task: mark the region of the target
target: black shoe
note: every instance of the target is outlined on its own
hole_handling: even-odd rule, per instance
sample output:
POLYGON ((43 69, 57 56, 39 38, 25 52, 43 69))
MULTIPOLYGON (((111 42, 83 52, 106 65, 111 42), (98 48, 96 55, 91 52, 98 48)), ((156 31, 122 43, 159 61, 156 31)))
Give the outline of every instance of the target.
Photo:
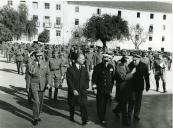
POLYGON ((74 117, 70 117, 70 121, 74 122, 74 117))
POLYGON ((114 110, 112 112, 114 113, 116 118, 120 119, 120 117, 119 113, 114 110))
POLYGON ((128 119, 131 120, 131 115, 128 115, 128 119))
POLYGON ((122 124, 125 126, 130 126, 130 121, 127 119, 123 119, 122 124))
POLYGON ((163 93, 164 91, 164 93, 168 91, 164 90, 163 93))
POLYGON ((43 121, 39 118, 36 120, 39 122, 43 121))
POLYGON ((137 116, 134 116, 134 119, 138 121, 141 119, 137 116))
POLYGON ((90 121, 86 121, 82 122, 82 125, 87 125, 91 123, 90 121))
POLYGON ((33 123, 34 126, 38 125, 38 120, 34 120, 33 123))
POLYGON ((158 92, 159 89, 157 87, 156 91, 158 92))

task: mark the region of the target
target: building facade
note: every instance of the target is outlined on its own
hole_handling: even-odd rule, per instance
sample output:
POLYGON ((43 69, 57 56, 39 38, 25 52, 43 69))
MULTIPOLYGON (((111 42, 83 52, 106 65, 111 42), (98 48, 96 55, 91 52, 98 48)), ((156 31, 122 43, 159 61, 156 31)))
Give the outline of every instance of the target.
MULTIPOLYGON (((172 13, 172 3, 150 2, 117 2, 89 1, 58 1, 54 0, 50 1, 46 0, 15 0, 17 1, 11 0, 5 0, 4 5, 8 4, 10 6, 16 9, 20 3, 26 4, 28 8, 29 18, 33 18, 37 19, 37 28, 38 32, 34 39, 35 41, 37 38, 39 33, 40 33, 45 29, 49 30, 50 36, 50 44, 67 44, 71 38, 72 34, 77 27, 83 27, 86 22, 94 15, 110 14, 111 15, 118 15, 128 22, 129 27, 139 24, 146 32, 150 31, 150 34, 146 40, 146 42, 140 45, 140 49, 148 49, 149 46, 154 50, 159 50, 164 47, 166 51, 171 48, 169 46, 171 41, 170 32, 169 28, 171 30, 170 24, 172 13)), ((119 47, 122 49, 134 49, 133 43, 129 40, 117 41, 119 40, 115 40, 107 43, 109 47, 115 47, 113 48, 119 47)))

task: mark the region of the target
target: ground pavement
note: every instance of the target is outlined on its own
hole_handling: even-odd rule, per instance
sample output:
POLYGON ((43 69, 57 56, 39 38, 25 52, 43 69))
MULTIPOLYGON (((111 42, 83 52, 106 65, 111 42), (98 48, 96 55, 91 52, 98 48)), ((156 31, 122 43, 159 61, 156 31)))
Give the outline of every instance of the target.
MULTIPOLYGON (((0 83, 1 81, 0 88, 0 128, 35 128, 33 127, 40 128, 79 128, 83 127, 90 128, 101 128, 105 127, 110 128, 125 128, 122 125, 120 120, 116 118, 112 112, 112 110, 116 104, 116 101, 108 105, 107 113, 106 117, 108 122, 107 126, 103 126, 99 124, 97 117, 96 108, 95 96, 90 90, 88 96, 88 113, 91 124, 85 126, 81 126, 81 121, 80 116, 79 109, 76 110, 75 117, 76 122, 72 123, 69 119, 68 107, 67 102, 67 90, 66 83, 63 84, 64 89, 59 92, 60 99, 59 102, 55 102, 48 99, 47 96, 48 90, 46 93, 44 104, 43 111, 41 115, 42 122, 37 126, 32 126, 32 106, 28 103, 26 99, 25 84, 24 75, 18 75, 16 69, 16 65, 13 63, 6 63, 6 59, 0 54, 0 83)), ((168 92, 166 94, 162 93, 162 89, 160 86, 160 92, 155 92, 155 84, 152 73, 150 77, 151 83, 151 88, 149 92, 144 92, 144 96, 143 98, 141 114, 140 115, 141 119, 138 123, 132 120, 130 128, 172 128, 172 92, 171 90, 172 86, 171 82, 171 77, 173 73, 173 70, 167 73, 167 88, 168 92)), ((115 88, 112 95, 114 96, 115 88)))

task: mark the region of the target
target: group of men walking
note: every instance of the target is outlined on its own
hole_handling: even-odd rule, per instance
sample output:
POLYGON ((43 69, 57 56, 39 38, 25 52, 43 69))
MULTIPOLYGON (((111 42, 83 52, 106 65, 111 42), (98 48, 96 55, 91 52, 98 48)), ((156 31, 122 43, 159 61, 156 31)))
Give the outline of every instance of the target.
MULTIPOLYGON (((71 46, 71 50, 64 49, 61 47, 47 46, 36 44, 32 45, 15 45, 7 44, 7 46, 11 46, 11 50, 15 56, 14 56, 17 67, 18 74, 24 74, 23 65, 25 63, 25 71, 26 89, 28 93, 28 100, 33 102, 33 124, 37 125, 40 120, 41 122, 40 115, 42 108, 44 97, 44 93, 46 89, 49 89, 49 99, 52 99, 52 94, 54 91, 53 97, 54 101, 58 101, 58 89, 62 87, 64 79, 66 79, 68 88, 68 100, 70 120, 74 121, 75 106, 80 106, 82 125, 86 125, 90 123, 87 110, 87 89, 89 89, 90 83, 94 92, 96 92, 96 105, 98 118, 101 124, 105 125, 107 123, 105 115, 106 115, 106 109, 107 103, 111 101, 111 95, 113 86, 116 86, 116 96, 115 98, 118 104, 113 110, 113 112, 117 118, 120 118, 120 112, 122 115, 122 124, 130 127, 130 121, 132 118, 138 121, 140 120, 140 114, 142 99, 143 91, 145 88, 147 92, 150 88, 150 81, 149 77, 152 70, 154 74, 156 82, 156 91, 160 90, 159 89, 159 81, 161 77, 163 88, 163 92, 166 92, 166 79, 165 77, 166 63, 161 54, 157 54, 155 57, 147 55, 146 51, 141 55, 137 54, 133 54, 131 60, 127 55, 122 55, 121 59, 115 61, 114 57, 107 52, 102 53, 101 49, 98 48, 97 50, 93 51, 93 49, 85 49, 83 50, 72 47, 71 46), (88 75, 93 71, 92 76, 88 75), (19 50, 15 50, 16 47, 19 50)), ((172 63, 171 59, 167 62, 172 63)), ((168 68, 170 71, 170 64, 168 68)))

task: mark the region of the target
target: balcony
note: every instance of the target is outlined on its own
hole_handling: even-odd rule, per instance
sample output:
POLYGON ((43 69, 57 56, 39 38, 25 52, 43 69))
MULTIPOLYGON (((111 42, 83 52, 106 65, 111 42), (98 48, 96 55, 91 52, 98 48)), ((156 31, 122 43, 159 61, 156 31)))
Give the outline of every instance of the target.
POLYGON ((63 26, 62 22, 61 24, 56 24, 55 22, 54 27, 55 28, 59 28, 60 30, 63 26))
POLYGON ((49 28, 53 25, 52 24, 51 22, 44 22, 43 25, 43 27, 48 28, 49 28))

